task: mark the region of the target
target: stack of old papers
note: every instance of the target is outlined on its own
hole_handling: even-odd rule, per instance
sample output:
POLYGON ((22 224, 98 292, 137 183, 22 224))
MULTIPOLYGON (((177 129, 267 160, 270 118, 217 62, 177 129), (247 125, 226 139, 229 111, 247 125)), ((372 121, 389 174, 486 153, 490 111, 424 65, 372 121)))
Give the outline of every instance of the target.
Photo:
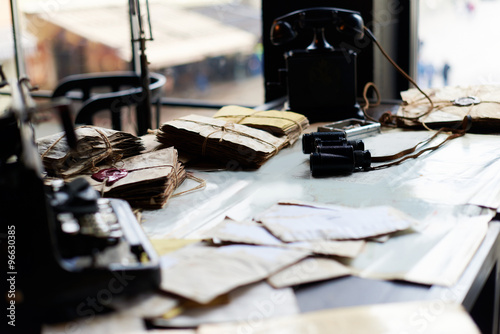
POLYGON ((236 163, 245 168, 257 168, 284 147, 288 141, 286 137, 278 138, 265 131, 252 128, 244 125, 236 124, 213 118, 195 115, 190 115, 166 123, 161 126, 157 134, 158 141, 168 146, 175 146, 180 152, 202 156, 213 159, 221 163, 236 163))
POLYGON ((164 206, 175 190, 186 179, 186 173, 183 166, 178 160, 177 151, 171 147, 119 160, 115 165, 101 165, 100 170, 91 175, 88 174, 84 176, 94 188, 100 192, 105 197, 126 199, 133 208, 152 209, 158 209, 164 206), (103 172, 108 172, 106 178, 100 178, 96 176, 103 175, 103 172))
POLYGON ((291 145, 298 139, 300 135, 309 125, 309 121, 304 115, 293 112, 285 111, 277 111, 273 110, 263 111, 257 111, 253 109, 231 105, 222 108, 212 117, 234 123, 246 125, 255 128, 267 131, 278 137, 287 136, 291 145))
POLYGON ((423 96, 421 92, 414 88, 400 93, 404 103, 398 109, 397 115, 405 118, 400 120, 406 125, 410 126, 417 125, 421 123, 432 124, 436 124, 442 126, 451 126, 461 122, 465 116, 471 116, 474 130, 486 130, 498 132, 500 125, 500 85, 473 85, 471 86, 450 86, 426 89, 425 92, 433 102, 434 107, 430 113, 427 113, 429 106, 428 100, 423 96))
POLYGON ((60 133, 41 138, 37 141, 39 153, 41 155, 43 164, 48 175, 63 178, 67 178, 89 170, 105 160, 110 161, 137 155, 144 149, 141 139, 131 134, 124 132, 103 128, 90 126, 82 126, 75 130, 77 138, 77 148, 74 152, 69 149, 64 133, 60 133))

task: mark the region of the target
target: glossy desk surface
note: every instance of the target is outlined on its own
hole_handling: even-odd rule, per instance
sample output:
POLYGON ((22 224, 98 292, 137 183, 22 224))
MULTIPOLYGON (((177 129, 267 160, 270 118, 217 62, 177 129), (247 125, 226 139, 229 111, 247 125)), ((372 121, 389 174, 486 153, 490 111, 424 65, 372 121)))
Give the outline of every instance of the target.
MULTIPOLYGON (((473 215, 488 212, 493 216, 500 203, 500 163, 496 157, 500 143, 500 136, 468 134, 464 137, 453 140, 438 150, 415 160, 410 160, 398 166, 382 170, 354 173, 350 175, 322 178, 314 178, 310 175, 308 155, 302 154, 300 141, 281 151, 256 171, 187 169, 206 181, 205 189, 183 196, 172 198, 162 210, 143 212, 144 228, 149 238, 197 238, 205 231, 219 223, 227 216, 238 220, 251 219, 280 200, 296 200, 319 203, 362 207, 388 204, 422 221, 436 213, 446 216, 458 212, 465 215, 469 212, 473 215)), ((406 282, 377 280, 351 276, 297 287, 295 290, 301 312, 347 306, 431 299, 451 300, 464 305, 467 310, 471 310, 486 279, 495 267, 497 282, 500 275, 497 262, 500 255, 500 222, 492 221, 479 248, 458 281, 451 286, 423 285, 406 282)), ((363 139, 366 147, 374 155, 394 153, 432 135, 425 131, 410 131, 390 130, 376 136, 363 139)), ((180 190, 189 189, 197 184, 189 180, 182 185, 180 190)), ((500 296, 498 286, 496 291, 497 301, 500 296)), ((315 130, 316 126, 311 126, 310 130, 315 130)))

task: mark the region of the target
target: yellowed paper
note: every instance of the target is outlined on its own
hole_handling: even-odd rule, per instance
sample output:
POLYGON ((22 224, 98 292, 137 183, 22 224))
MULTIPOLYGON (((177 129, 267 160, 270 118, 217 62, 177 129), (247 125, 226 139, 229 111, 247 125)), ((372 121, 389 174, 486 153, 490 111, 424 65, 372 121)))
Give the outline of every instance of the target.
POLYGON ((173 252, 177 250, 195 243, 201 242, 201 240, 191 239, 149 239, 152 245, 156 251, 160 256, 173 252))
POLYGON ((264 281, 261 281, 256 283, 240 287, 228 293, 228 303, 211 306, 200 306, 185 309, 180 315, 170 319, 157 319, 153 320, 155 326, 170 327, 192 327, 210 323, 217 323, 235 321, 253 317, 257 314, 264 319, 272 318, 281 316, 299 314, 299 308, 292 288, 275 289, 264 281))
POLYGON ((319 281, 350 275, 351 271, 350 269, 337 261, 333 259, 325 258, 317 258, 312 257, 301 260, 301 261, 274 274, 266 280, 275 288, 280 288, 319 281))
POLYGON ((211 238, 226 242, 248 244, 283 247, 310 251, 312 253, 324 255, 333 255, 345 257, 354 257, 361 252, 365 242, 361 240, 344 240, 340 241, 326 240, 308 241, 287 243, 283 242, 274 236, 260 224, 254 221, 237 221, 230 218, 226 218, 213 228, 201 234, 206 238, 211 238))
POLYGON ((359 208, 353 208, 337 206, 323 206, 316 204, 284 203, 279 203, 258 217, 258 220, 276 236, 286 242, 320 240, 362 239, 408 229, 413 226, 418 225, 416 221, 393 208, 386 206, 359 208))
POLYGON ((114 303, 110 306, 123 316, 149 319, 159 317, 173 309, 179 304, 179 299, 163 294, 151 294, 149 295, 140 295, 128 301, 121 301, 118 303, 114 303))
POLYGON ((257 125, 275 127, 283 130, 298 124, 300 121, 301 123, 306 116, 292 112, 271 110, 263 111, 258 111, 253 109, 232 105, 230 106, 226 106, 220 109, 214 116, 214 118, 219 118, 229 122, 247 125, 257 125))
POLYGON ((297 140, 299 136, 309 125, 309 121, 304 115, 288 111, 281 111, 271 110, 261 111, 234 105, 230 105, 220 109, 213 117, 219 119, 234 123, 241 124, 260 129, 265 130, 279 137, 286 135, 292 144, 297 140))
POLYGON ((222 163, 237 163, 241 166, 248 168, 257 168, 270 158, 278 153, 288 142, 286 137, 277 137, 265 131, 234 123, 229 123, 223 120, 197 115, 189 115, 163 124, 157 134, 158 141, 166 145, 174 145, 182 153, 194 154, 203 157, 214 159, 222 163))
POLYGON ((253 221, 237 221, 226 217, 223 221, 210 230, 203 233, 206 238, 212 238, 227 242, 259 245, 276 246, 283 245, 283 242, 270 233, 259 224, 253 221))
POLYGON ((210 247, 193 245, 165 255, 161 257, 162 280, 160 288, 165 291, 179 295, 202 304, 207 303, 215 298, 240 286, 256 282, 266 278, 273 273, 300 260, 311 253, 298 250, 292 250, 273 247, 242 245, 233 245, 217 247, 210 247))
POLYGON ((336 256, 349 258, 353 258, 360 254, 364 247, 366 242, 363 240, 342 240, 338 241, 332 240, 318 240, 320 241, 298 242, 284 244, 288 247, 299 249, 308 250, 315 254, 319 255, 336 256))

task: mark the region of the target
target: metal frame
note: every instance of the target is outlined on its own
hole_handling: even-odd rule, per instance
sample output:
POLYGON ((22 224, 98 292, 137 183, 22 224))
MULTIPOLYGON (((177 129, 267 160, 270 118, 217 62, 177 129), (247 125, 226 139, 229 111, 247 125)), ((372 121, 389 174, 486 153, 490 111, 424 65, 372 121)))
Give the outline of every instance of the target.
POLYGON ((26 75, 24 60, 24 56, 22 46, 20 40, 18 36, 20 32, 20 24, 19 20, 17 0, 10 0, 11 9, 12 29, 14 45, 14 55, 16 67, 17 80, 18 79, 26 75))

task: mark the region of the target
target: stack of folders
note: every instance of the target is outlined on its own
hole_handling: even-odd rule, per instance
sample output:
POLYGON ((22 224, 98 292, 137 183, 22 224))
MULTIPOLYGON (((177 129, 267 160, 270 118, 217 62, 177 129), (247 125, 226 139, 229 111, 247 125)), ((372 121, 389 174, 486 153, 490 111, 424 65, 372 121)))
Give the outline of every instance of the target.
POLYGON ((232 105, 221 108, 213 117, 225 121, 244 125, 259 129, 264 130, 278 137, 286 136, 291 144, 292 144, 298 139, 300 135, 309 125, 308 119, 303 115, 295 112, 270 110, 264 111, 257 111, 253 109, 232 105))
POLYGON ((183 166, 178 160, 177 150, 172 147, 169 147, 123 159, 113 165, 102 165, 99 170, 91 175, 84 176, 94 188, 101 193, 103 197, 118 198, 126 200, 132 207, 137 208, 154 210, 162 208, 178 186, 186 179, 186 173, 183 166))
POLYGON ((44 167, 48 175, 63 178, 68 178, 89 170, 102 162, 116 160, 136 155, 143 151, 144 147, 140 138, 128 133, 104 128, 89 126, 82 126, 75 130, 77 138, 77 150, 69 150, 64 132, 41 138, 37 141, 39 153, 41 156, 44 167))
POLYGON ((220 163, 237 164, 243 168, 258 168, 271 157, 288 144, 288 137, 277 137, 265 131, 238 124, 233 123, 220 119, 196 115, 189 115, 184 117, 167 122, 162 125, 157 133, 157 140, 167 146, 174 146, 182 153, 197 155, 212 159, 220 163))

